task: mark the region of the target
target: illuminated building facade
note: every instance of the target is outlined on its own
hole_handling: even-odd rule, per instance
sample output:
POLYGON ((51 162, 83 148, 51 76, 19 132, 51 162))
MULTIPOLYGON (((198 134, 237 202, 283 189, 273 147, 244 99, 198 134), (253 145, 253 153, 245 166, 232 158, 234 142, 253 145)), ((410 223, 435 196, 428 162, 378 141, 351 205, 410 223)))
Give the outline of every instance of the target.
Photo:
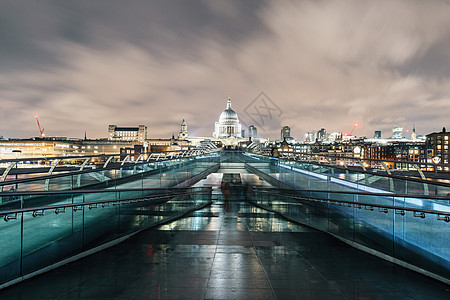
POLYGON ((305 143, 311 143, 315 142, 316 138, 316 132, 312 131, 311 132, 307 132, 305 136, 305 143))
POLYGON ((121 147, 131 147, 137 142, 127 141, 113 141, 105 139, 91 140, 72 139, 62 138, 57 138, 53 139, 49 138, 37 138, 33 139, 13 139, 0 141, 0 159, 27 158, 49 157, 64 156, 73 156, 109 154, 118 154, 121 147))
POLYGON ((143 125, 139 125, 138 127, 119 127, 115 125, 109 125, 108 130, 108 139, 111 140, 134 141, 136 141, 142 143, 147 139, 147 126, 143 125))
POLYGON ((185 120, 184 117, 180 126, 180 130, 178 135, 178 139, 180 139, 182 140, 187 138, 188 136, 187 125, 185 120))
POLYGON ((403 137, 403 127, 397 126, 392 129, 392 139, 402 139, 403 137))
POLYGON ((213 138, 231 138, 229 137, 242 138, 241 132, 242 128, 237 114, 231 107, 231 102, 230 97, 227 102, 227 107, 221 114, 218 122, 215 122, 215 130, 213 134, 213 138))
MULTIPOLYGON (((426 135, 426 142, 428 150, 428 157, 431 162, 445 164, 449 164, 449 147, 450 133, 446 131, 445 126, 442 131, 433 133, 426 135)), ((439 170, 449 171, 449 167, 439 167, 438 171, 439 170)))

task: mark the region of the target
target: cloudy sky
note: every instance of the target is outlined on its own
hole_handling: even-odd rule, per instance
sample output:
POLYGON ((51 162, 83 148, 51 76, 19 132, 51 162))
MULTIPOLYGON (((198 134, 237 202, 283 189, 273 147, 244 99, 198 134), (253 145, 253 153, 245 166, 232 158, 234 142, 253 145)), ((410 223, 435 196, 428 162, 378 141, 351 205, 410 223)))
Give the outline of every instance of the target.
POLYGON ((247 125, 257 123, 260 135, 278 139, 281 125, 290 125, 293 136, 300 139, 309 131, 325 128, 329 131, 350 131, 356 121, 361 125, 353 132, 359 136, 373 136, 373 130, 382 130, 383 137, 390 137, 391 128, 398 125, 410 130, 415 123, 417 134, 425 134, 449 126, 450 105, 450 0, 413 1, 363 1, 359 0, 269 1, 250 0, 234 1, 168 1, 164 0, 152 1, 34 1, 0 0, 0 135, 7 137, 29 137, 39 135, 34 115, 38 114, 47 136, 83 137, 86 130, 89 138, 105 137, 109 123, 124 126, 143 124, 149 126, 149 137, 167 137, 178 130, 182 118, 186 118, 190 135, 211 136, 214 126, 229 97, 242 122, 247 125))

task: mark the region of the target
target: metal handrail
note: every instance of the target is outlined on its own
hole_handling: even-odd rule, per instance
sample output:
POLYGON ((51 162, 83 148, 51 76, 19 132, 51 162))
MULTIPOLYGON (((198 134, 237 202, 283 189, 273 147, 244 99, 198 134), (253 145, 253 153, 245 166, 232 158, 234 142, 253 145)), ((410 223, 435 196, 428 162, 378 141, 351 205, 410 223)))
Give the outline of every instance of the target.
MULTIPOLYGON (((104 155, 79 156, 72 156, 36 158, 31 158, 4 160, 0 160, 0 163, 10 162, 14 163, 26 161, 42 161, 57 160, 84 159, 88 159, 98 157, 104 157, 105 161, 110 160, 114 157, 118 156, 122 156, 122 154, 107 155, 103 154, 104 155)), ((169 153, 184 153, 189 151, 183 150, 179 150, 175 151, 151 152, 140 154, 142 155, 149 154, 149 159, 146 160, 142 160, 142 162, 134 161, 130 161, 129 164, 138 165, 159 161, 159 159, 150 160, 151 155, 157 153, 159 154, 159 157, 164 154, 164 159, 163 161, 176 159, 179 155, 175 158, 173 156, 169 158, 166 154, 169 153)), ((203 151, 199 153, 188 155, 181 156, 187 158, 189 157, 193 157, 214 152, 217 151, 203 151)), ((66 168, 70 168, 66 165, 61 165, 57 167, 57 169, 66 168)), ((43 171, 41 172, 45 172, 52 167, 42 167, 43 171)), ((95 170, 101 170, 105 169, 105 165, 102 166, 95 170)), ((123 164, 127 161, 122 161, 122 166, 123 164)), ((3 172, 7 171, 5 169, 3 172)), ((23 168, 19 168, 22 170, 23 168)))
MULTIPOLYGON (((272 192, 272 194, 274 190, 278 190, 284 192, 302 193, 303 192, 315 192, 335 194, 350 194, 372 196, 384 196, 402 198, 417 198, 435 200, 441 200, 450 201, 450 196, 442 196, 422 195, 406 194, 384 193, 373 193, 361 191, 350 191, 328 190, 317 190, 297 189, 275 188, 255 188, 253 189, 259 192, 268 192, 266 193, 272 192)), ((290 194, 285 194, 288 195, 290 194)))
MULTIPOLYGON (((399 160, 394 160, 363 158, 354 157, 348 156, 344 156, 325 154, 303 153, 284 153, 279 155, 285 156, 280 158, 286 159, 290 159, 294 158, 296 161, 307 162, 311 162, 320 163, 310 160, 298 159, 299 156, 316 157, 330 158, 339 159, 344 159, 353 160, 359 163, 360 161, 379 162, 397 163, 402 164, 419 165, 434 166, 445 167, 449 167, 449 164, 438 163, 424 162, 419 162, 399 160)), ((269 153, 265 154, 255 153, 251 153, 254 154, 271 157, 269 153)))
MULTIPOLYGON (((373 210, 373 208, 377 208, 381 212, 387 213, 389 209, 396 211, 410 211, 414 213, 414 217, 418 217, 425 218, 425 213, 434 214, 438 216, 438 220, 442 220, 446 222, 450 222, 450 212, 441 211, 424 209, 415 208, 409 207, 402 207, 390 205, 377 204, 360 202, 341 200, 337 200, 318 197, 299 196, 295 196, 287 194, 274 193, 266 191, 265 192, 271 195, 278 196, 283 196, 288 197, 294 199, 300 199, 308 201, 317 202, 325 202, 328 204, 334 204, 342 206, 342 204, 347 204, 360 209, 364 206, 365 209, 369 210, 373 210), (446 216, 442 218, 439 217, 442 215, 446 216), (421 213, 417 216, 416 213, 421 213)), ((397 213, 403 215, 405 213, 397 213)))
MULTIPOLYGON (((0 163, 27 161, 44 161, 53 160, 57 159, 62 158, 65 160, 74 159, 90 158, 103 157, 111 157, 121 156, 124 154, 118 153, 116 154, 107 154, 87 155, 67 156, 45 157, 22 158, 10 159, 0 159, 0 163)), ((157 153, 158 154, 185 152, 188 150, 174 150, 172 151, 148 152, 144 153, 138 153, 141 154, 148 154, 148 155, 157 153)))
MULTIPOLYGON (((55 213, 58 214, 62 212, 60 209, 64 209, 64 213, 66 208, 70 208, 72 207, 75 211, 83 209, 78 207, 83 207, 87 206, 91 209, 96 208, 98 204, 114 204, 121 203, 124 205, 126 204, 152 200, 157 199, 164 199, 169 198, 180 195, 205 194, 209 194, 205 191, 201 191, 195 192, 178 192, 165 194, 149 195, 145 196, 128 198, 118 199, 101 200, 85 202, 73 203, 45 206, 16 209, 0 211, 0 217, 4 217, 5 222, 11 219, 16 219, 18 214, 28 212, 33 212, 33 217, 44 215, 44 211, 49 210, 55 210, 55 213), (7 217, 10 215, 16 215, 16 217, 7 217)), ((212 188, 206 188, 210 190, 212 188)))
MULTIPOLYGON (((387 177, 397 179, 412 181, 421 183, 425 183, 431 185, 441 186, 446 187, 450 187, 449 183, 428 180, 424 180, 420 178, 414 177, 410 177, 393 174, 381 173, 374 172, 370 170, 355 170, 356 172, 361 173, 373 175, 383 177, 387 177)), ((290 158, 276 158, 278 159, 282 159, 296 162, 312 164, 314 165, 332 167, 336 169, 345 170, 349 170, 344 167, 338 165, 334 165, 328 164, 312 161, 307 161, 297 160, 290 158)), ((269 156, 262 155, 260 156, 267 157, 271 157, 269 156)), ((261 154, 256 154, 259 155, 261 154)), ((341 179, 344 180, 346 179, 341 179)))
MULTIPOLYGON (((23 183, 41 180, 56 178, 68 176, 84 174, 117 169, 118 170, 120 169, 116 166, 112 165, 111 167, 111 165, 104 168, 105 167, 100 167, 95 169, 91 169, 75 170, 71 172, 58 173, 54 174, 28 178, 10 180, 8 181, 0 182, 0 186, 5 185, 10 185, 18 183, 23 183)), ((153 163, 151 162, 141 163, 137 164, 138 165, 149 164, 153 163)), ((133 166, 136 166, 135 165, 133 161, 133 166)))
POLYGON ((52 195, 50 196, 57 195, 76 194, 99 193, 111 193, 115 192, 144 191, 156 191, 173 190, 177 191, 188 190, 208 190, 212 187, 193 187, 175 188, 169 187, 171 188, 144 188, 122 189, 100 190, 91 189, 93 190, 78 190, 56 191, 35 191, 13 192, 4 192, 0 193, 0 197, 15 196, 20 196, 43 195, 52 195))
MULTIPOLYGON (((51 174, 53 175, 47 175, 36 177, 17 179, 0 182, 0 186, 16 184, 42 180, 62 177, 82 174, 103 171, 119 169, 119 167, 114 165, 109 164, 107 167, 98 167, 93 169, 74 170, 70 172, 51 174)), ((133 166, 142 165, 146 165, 154 163, 159 163, 171 160, 167 158, 163 160, 146 162, 147 161, 140 162, 138 163, 130 161, 128 164, 133 166)), ((183 158, 195 157, 193 156, 188 156, 183 158)))
POLYGON ((450 165, 448 164, 439 163, 425 162, 416 162, 412 161, 396 160, 379 159, 369 158, 362 158, 340 155, 325 154, 305 153, 282 153, 285 155, 289 157, 290 155, 288 154, 292 154, 292 156, 298 156, 319 157, 341 159, 343 159, 354 160, 358 162, 360 161, 381 162, 398 163, 403 164, 435 166, 447 167, 450 165))

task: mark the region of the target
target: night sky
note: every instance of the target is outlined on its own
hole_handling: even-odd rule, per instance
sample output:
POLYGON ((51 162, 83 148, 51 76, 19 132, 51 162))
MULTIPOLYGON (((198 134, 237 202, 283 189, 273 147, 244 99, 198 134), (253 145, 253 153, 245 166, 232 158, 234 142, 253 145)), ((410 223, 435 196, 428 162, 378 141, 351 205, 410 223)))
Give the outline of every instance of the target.
POLYGON ((39 134, 34 117, 37 113, 47 136, 83 137, 86 130, 88 138, 106 137, 109 123, 121 126, 148 125, 150 138, 167 137, 178 132, 182 117, 186 119, 191 136, 211 136, 215 124, 229 97, 244 126, 256 123, 261 136, 279 138, 281 126, 288 125, 294 138, 303 139, 306 132, 326 128, 328 132, 351 130, 355 121, 361 125, 353 132, 358 136, 372 137, 374 130, 382 130, 382 137, 390 137, 392 128, 399 125, 411 131, 414 123, 418 134, 426 134, 450 126, 450 1, 360 1, 277 1, 169 1, 165 0, 155 1, 36 1, 0 0, 0 135, 7 137, 31 137, 39 134))

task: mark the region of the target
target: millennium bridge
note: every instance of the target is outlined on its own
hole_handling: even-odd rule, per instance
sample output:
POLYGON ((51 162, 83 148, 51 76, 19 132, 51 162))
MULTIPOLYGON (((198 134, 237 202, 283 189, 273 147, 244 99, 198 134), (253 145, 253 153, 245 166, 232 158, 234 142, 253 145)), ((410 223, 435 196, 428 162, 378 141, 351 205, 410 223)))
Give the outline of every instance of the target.
POLYGON ((0 178, 0 298, 5 299, 308 299, 448 299, 450 295, 450 184, 444 180, 427 178, 418 166, 408 163, 417 176, 403 176, 386 168, 375 170, 360 163, 314 159, 310 157, 272 157, 266 153, 217 150, 161 152, 136 157, 126 156, 54 157, 35 159, 2 160, 0 178))

